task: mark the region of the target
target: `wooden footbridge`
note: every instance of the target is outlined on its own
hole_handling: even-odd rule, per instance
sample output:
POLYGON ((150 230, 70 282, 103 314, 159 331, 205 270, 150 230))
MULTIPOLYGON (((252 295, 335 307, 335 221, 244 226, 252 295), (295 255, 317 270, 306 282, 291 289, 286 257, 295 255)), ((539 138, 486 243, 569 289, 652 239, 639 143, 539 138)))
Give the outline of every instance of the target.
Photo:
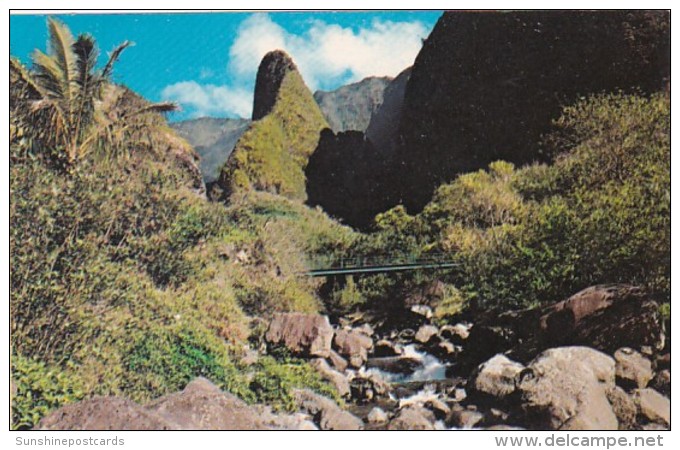
POLYGON ((419 270, 444 270, 456 267, 461 264, 454 261, 451 254, 430 254, 428 255, 400 255, 378 256, 356 256, 336 258, 328 257, 316 257, 311 260, 306 275, 313 277, 321 277, 339 275, 373 274, 419 270))

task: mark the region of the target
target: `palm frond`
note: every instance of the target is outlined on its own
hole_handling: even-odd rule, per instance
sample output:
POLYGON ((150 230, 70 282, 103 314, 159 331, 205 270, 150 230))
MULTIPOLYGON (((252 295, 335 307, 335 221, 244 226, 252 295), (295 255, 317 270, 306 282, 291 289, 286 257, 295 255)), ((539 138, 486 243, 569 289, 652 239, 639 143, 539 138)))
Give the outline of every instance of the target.
POLYGON ((109 58, 101 73, 101 78, 105 80, 109 78, 113 70, 113 66, 120 56, 123 51, 128 47, 134 45, 134 43, 127 40, 120 44, 109 54, 109 58))
POLYGON ((152 103, 145 106, 134 111, 126 116, 131 117, 147 113, 161 113, 161 114, 170 112, 179 111, 180 109, 179 105, 174 102, 160 102, 158 103, 152 103))
POLYGON ((28 98, 42 98, 46 96, 44 89, 37 83, 33 76, 18 59, 10 56, 10 72, 11 76, 15 77, 16 82, 21 83, 22 87, 28 90, 28 98))
POLYGON ((60 80, 62 84, 62 94, 69 107, 75 96, 75 89, 77 89, 73 82, 77 72, 77 58, 75 52, 73 51, 74 39, 69 29, 60 21, 51 17, 48 20, 48 26, 50 37, 50 56, 59 70, 60 80))
POLYGON ((98 51, 94 39, 88 35, 80 35, 73 45, 73 50, 76 56, 77 72, 77 76, 76 80, 80 86, 82 93, 86 94, 90 92, 93 86, 94 71, 96 66, 98 55, 98 51))

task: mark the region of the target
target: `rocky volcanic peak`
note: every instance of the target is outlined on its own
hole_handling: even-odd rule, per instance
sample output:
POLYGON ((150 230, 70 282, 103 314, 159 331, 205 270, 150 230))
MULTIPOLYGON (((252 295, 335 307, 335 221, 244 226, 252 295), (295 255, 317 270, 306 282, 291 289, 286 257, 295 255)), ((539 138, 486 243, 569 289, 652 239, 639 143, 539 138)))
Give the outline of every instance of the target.
POLYGON ((257 74, 254 96, 254 105, 253 109, 252 120, 258 120, 270 113, 276 101, 280 87, 287 73, 291 71, 297 71, 297 67, 289 56, 284 52, 280 50, 275 50, 266 54, 260 63, 257 74))
POLYGON ((521 11, 517 12, 447 12, 440 18, 416 59, 406 90, 399 134, 404 143, 400 148, 398 170, 392 175, 402 188, 403 199, 412 211, 421 209, 437 185, 452 180, 457 174, 484 168, 492 161, 502 159, 519 164, 548 158, 539 149, 540 136, 551 129, 552 121, 560 116, 561 108, 588 94, 603 92, 630 91, 654 92, 664 88, 669 78, 670 64, 669 14, 661 11, 521 11))
POLYGON ((386 88, 393 79, 389 77, 369 77, 358 82, 346 85, 330 92, 322 91, 315 92, 314 96, 331 128, 336 133, 344 131, 365 131, 368 126, 373 114, 379 109, 383 102, 383 96, 386 88))
POLYGON ((201 118, 172 123, 171 127, 191 144, 200 156, 200 168, 205 182, 210 183, 218 178, 222 165, 226 162, 237 141, 250 124, 250 120, 244 119, 238 119, 201 117, 201 118))

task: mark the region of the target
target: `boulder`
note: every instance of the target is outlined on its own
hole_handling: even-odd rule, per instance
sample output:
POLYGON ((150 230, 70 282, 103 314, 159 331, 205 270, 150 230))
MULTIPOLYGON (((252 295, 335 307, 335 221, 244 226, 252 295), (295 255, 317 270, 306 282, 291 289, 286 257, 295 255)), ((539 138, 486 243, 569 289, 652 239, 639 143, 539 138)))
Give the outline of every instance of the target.
POLYGON ((331 350, 328 358, 331 362, 334 368, 340 372, 344 372, 348 366, 348 362, 341 356, 333 350, 331 350))
POLYGON ((308 414, 301 413, 285 414, 277 414, 272 412, 271 407, 262 405, 254 406, 262 421, 267 427, 268 429, 277 430, 287 430, 310 431, 317 430, 319 429, 313 422, 308 414))
POLYGON ((440 335, 444 338, 449 340, 456 344, 460 344, 468 338, 470 333, 471 326, 461 323, 453 325, 447 325, 443 326, 440 330, 440 335))
POLYGON ((349 381, 346 376, 330 367, 326 360, 318 358, 310 362, 311 366, 315 368, 322 378, 330 382, 336 389, 341 397, 349 397, 351 393, 349 381))
POLYGON ((433 312, 431 307, 426 305, 417 304, 412 306, 411 305, 410 311, 423 317, 428 320, 432 318, 433 316, 433 312))
POLYGON ((654 375, 652 368, 652 362, 636 351, 630 348, 626 347, 618 350, 614 353, 614 358, 616 362, 616 380, 619 385, 627 389, 645 388, 654 375))
POLYGON ((667 397, 670 397, 671 377, 670 370, 664 369, 657 373, 653 379, 650 386, 667 397))
POLYGON ((355 331, 365 334, 367 336, 372 337, 375 333, 374 329, 373 328, 370 324, 366 323, 365 323, 360 326, 355 328, 355 331))
POLYGON ((532 361, 521 375, 518 385, 522 410, 529 428, 561 430, 618 430, 618 422, 607 396, 607 390, 614 387, 615 373, 615 363, 612 358, 591 348, 581 347, 562 347, 545 351, 532 361))
POLYGON ((657 303, 648 299, 642 289, 626 285, 599 285, 588 288, 549 308, 540 319, 540 340, 552 346, 563 345, 585 345, 610 354, 622 347, 629 347, 640 350, 647 346, 660 351, 664 346, 665 337, 657 303))
POLYGON ((204 378, 197 378, 188 384, 183 391, 164 396, 147 405, 147 409, 154 412, 169 422, 176 423, 179 429, 186 430, 256 430, 267 429, 256 410, 231 394, 224 392, 208 380, 204 378))
POLYGON ((328 317, 315 314, 291 313, 276 313, 273 318, 265 335, 265 339, 269 344, 278 345, 283 345, 296 355, 307 357, 321 357, 325 358, 330 356, 331 348, 334 332, 329 322, 328 317))
POLYGON ((484 418, 483 414, 475 409, 467 409, 460 407, 458 407, 453 409, 447 418, 446 421, 447 426, 457 428, 470 429, 481 423, 484 418))
POLYGON ((420 343, 425 344, 429 343, 435 336, 437 336, 439 331, 437 327, 432 325, 422 325, 418 330, 415 335, 415 340, 420 343))
POLYGON ((363 421, 350 413, 341 409, 335 402, 312 391, 307 389, 297 389, 293 391, 293 396, 299 408, 305 411, 311 415, 322 430, 359 430, 363 429, 363 421))
POLYGON ((434 413, 436 419, 442 420, 446 418, 451 412, 451 408, 444 401, 439 398, 435 398, 427 401, 423 404, 426 408, 434 413))
POLYGON ((359 402, 369 402, 377 396, 386 396, 390 390, 390 386, 388 382, 384 380, 381 375, 373 372, 369 372, 359 371, 361 372, 353 374, 350 380, 351 391, 352 391, 351 397, 359 402))
POLYGON ((443 340, 437 344, 436 347, 430 349, 431 353, 436 356, 445 359, 449 359, 454 356, 459 352, 459 347, 450 342, 446 340, 443 340))
POLYGON ((335 337, 333 340, 333 344, 337 352, 342 356, 348 358, 350 366, 358 368, 364 365, 368 357, 368 352, 373 348, 373 342, 371 338, 363 333, 355 330, 339 330, 335 333, 335 337))
POLYGON ((645 349, 652 351, 662 349, 665 343, 665 337, 657 303, 652 300, 639 288, 618 284, 592 286, 577 293, 567 299, 545 307, 506 312, 500 314, 479 312, 477 321, 470 331, 470 335, 465 342, 464 349, 457 362, 461 370, 471 370, 479 364, 496 354, 503 353, 514 360, 526 364, 544 350, 564 346, 587 346, 611 355, 622 346, 641 351, 645 349))
POLYGON ((638 406, 640 415, 650 422, 657 423, 666 426, 670 426, 670 400, 655 390, 650 388, 643 389, 639 389, 633 392, 633 397, 637 406, 638 406))
POLYGON ((433 419, 432 414, 421 407, 415 406, 409 406, 399 411, 399 413, 390 422, 387 428, 389 430, 434 430, 433 419))
POLYGON ((473 373, 468 380, 467 386, 471 393, 481 394, 482 397, 490 397, 496 400, 503 400, 515 391, 517 382, 520 374, 525 368, 522 364, 513 361, 500 354, 495 356, 479 366, 473 373))
POLYGON ((619 423, 619 430, 634 430, 636 427, 637 407, 632 397, 625 392, 620 386, 615 386, 607 391, 607 397, 610 403, 619 423))
POLYGON ((389 357, 398 356, 403 353, 403 347, 400 346, 391 341, 385 339, 381 339, 375 343, 374 348, 373 355, 376 357, 389 357))
POLYGON ((93 398, 70 404, 56 410, 44 417, 39 423, 36 428, 40 430, 60 430, 64 431, 71 430, 109 431, 158 430, 177 430, 182 428, 178 424, 161 416, 154 411, 150 411, 128 399, 113 397, 93 397, 93 398))
POLYGON ((378 424, 387 422, 390 419, 385 411, 378 407, 372 408, 367 417, 367 421, 372 424, 378 424))
POLYGON ((411 374, 422 367, 422 360, 420 359, 404 356, 369 358, 366 363, 366 368, 375 368, 385 372, 400 374, 411 374))

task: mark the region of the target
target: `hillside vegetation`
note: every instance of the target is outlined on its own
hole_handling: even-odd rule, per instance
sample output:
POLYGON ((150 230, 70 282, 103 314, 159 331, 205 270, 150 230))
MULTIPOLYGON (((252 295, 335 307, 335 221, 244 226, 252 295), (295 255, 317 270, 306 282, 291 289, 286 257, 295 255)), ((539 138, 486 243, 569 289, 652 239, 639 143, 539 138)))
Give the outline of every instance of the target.
POLYGON ((557 130, 545 140, 545 145, 557 154, 554 164, 536 164, 519 169, 504 161, 493 162, 488 169, 461 175, 453 182, 440 186, 421 214, 412 217, 401 205, 376 217, 377 232, 358 241, 353 251, 367 256, 406 252, 415 254, 442 253, 461 263, 460 267, 443 276, 405 275, 365 277, 352 287, 366 304, 380 305, 383 298, 406 298, 405 294, 440 279, 450 286, 438 305, 442 315, 459 313, 461 308, 506 310, 551 302, 591 285, 618 282, 643 286, 661 302, 670 303, 670 99, 662 93, 648 97, 614 94, 594 96, 565 108, 562 117, 555 123, 557 130))
MULTIPOLYGON (((331 222, 325 215, 279 197, 264 193, 251 197, 247 204, 223 205, 209 202, 198 189, 192 148, 173 133, 155 107, 124 88, 104 81, 101 95, 127 101, 93 101, 93 113, 82 120, 83 136, 95 136, 104 122, 114 133, 112 142, 103 141, 91 151, 84 151, 82 138, 74 147, 54 141, 54 122, 38 122, 46 111, 34 107, 40 92, 51 98, 57 94, 42 89, 37 73, 11 61, 13 138, 10 148, 10 201, 11 339, 13 379, 17 390, 13 406, 12 427, 32 427, 42 415, 63 403, 94 395, 122 395, 141 401, 183 388, 191 379, 201 375, 250 402, 265 398, 273 405, 290 406, 289 388, 308 385, 323 392, 332 392, 307 365, 293 359, 262 359, 254 366, 240 366, 241 351, 258 324, 251 319, 277 311, 318 311, 321 304, 316 292, 318 286, 299 273, 309 253, 340 251, 353 240, 351 231, 331 222)), ((64 55, 78 62, 67 28, 51 19, 52 37, 64 52, 48 55, 64 68, 64 55)), ((74 73, 55 71, 54 76, 63 79, 74 73)), ((75 79, 70 82, 74 91, 80 88, 75 79)))

